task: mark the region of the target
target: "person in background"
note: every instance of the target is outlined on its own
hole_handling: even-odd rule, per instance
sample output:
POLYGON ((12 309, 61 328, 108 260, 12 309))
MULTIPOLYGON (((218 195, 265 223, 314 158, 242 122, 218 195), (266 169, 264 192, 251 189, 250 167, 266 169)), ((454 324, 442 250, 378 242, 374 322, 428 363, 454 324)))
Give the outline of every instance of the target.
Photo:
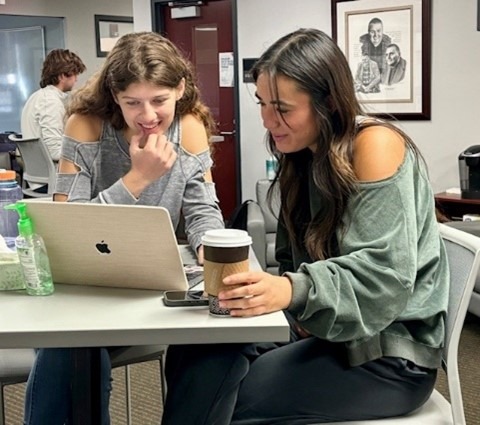
POLYGON ((78 75, 84 72, 86 67, 78 55, 66 49, 56 49, 49 52, 43 63, 39 90, 35 91, 27 100, 22 110, 21 119, 21 130, 23 138, 39 138, 46 146, 53 160, 58 162, 60 156, 65 117, 65 104, 69 93, 77 82, 78 75))
POLYGON ((387 67, 382 77, 382 83, 388 86, 398 83, 404 79, 407 65, 406 60, 401 57, 401 52, 399 46, 396 44, 390 44, 387 48, 386 53, 386 57, 387 67))
MULTIPOLYGON (((122 36, 107 57, 103 66, 72 98, 67 110, 67 120, 54 197, 55 201, 161 206, 168 210, 175 228, 183 215, 188 243, 197 255, 199 264, 203 263, 202 235, 209 229, 223 228, 224 224, 211 176, 212 160, 210 154, 209 138, 215 127, 210 111, 202 102, 190 64, 170 41, 158 34, 149 32, 138 32, 122 36)), ((59 425, 70 419, 71 374, 73 369, 70 349, 39 349, 27 385, 25 407, 25 425, 59 425)), ((108 402, 110 391, 110 365, 108 349, 102 349, 102 425, 109 424, 108 402)))
POLYGON ((355 91, 362 93, 376 93, 380 92, 379 84, 381 80, 381 76, 376 62, 370 59, 367 53, 368 50, 366 45, 362 43, 361 47, 362 57, 361 61, 358 66, 355 75, 355 91))
POLYGON ((291 324, 290 342, 277 343, 169 346, 166 358, 167 397, 162 420, 163 425, 215 424, 219 425, 302 424, 364 420, 405 415, 423 405, 433 390, 442 355, 448 297, 449 273, 446 253, 435 216, 434 198, 422 156, 410 137, 391 123, 365 115, 355 95, 353 78, 347 60, 333 40, 319 29, 300 29, 279 39, 261 56, 252 69, 260 111, 270 150, 280 160, 274 184, 278 184, 281 202, 276 243, 276 257, 280 264, 280 276, 254 271, 228 276, 222 282, 233 287, 219 293, 220 307, 231 310, 232 316, 245 318, 283 310, 291 324))
POLYGON ((360 36, 359 40, 361 44, 366 46, 366 54, 377 63, 380 74, 383 74, 386 68, 386 47, 391 44, 391 39, 388 35, 384 33, 384 29, 382 20, 376 17, 370 20, 368 24, 368 32, 360 36))

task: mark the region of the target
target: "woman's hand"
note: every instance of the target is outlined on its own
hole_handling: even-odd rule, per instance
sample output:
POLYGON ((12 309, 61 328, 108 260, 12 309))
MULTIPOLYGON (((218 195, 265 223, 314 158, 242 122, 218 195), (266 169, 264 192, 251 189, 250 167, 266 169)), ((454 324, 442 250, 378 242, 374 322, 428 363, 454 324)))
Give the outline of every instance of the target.
POLYGON ((204 263, 204 250, 203 245, 200 245, 198 249, 197 250, 197 261, 199 265, 203 265, 204 263))
POLYGON ((222 281, 226 285, 242 285, 242 286, 230 289, 222 290, 219 294, 220 307, 229 309, 232 316, 254 316, 281 310, 286 309, 290 304, 292 297, 292 288, 290 280, 286 277, 276 276, 263 272, 246 272, 235 274, 227 277, 222 281))
POLYGON ((164 175, 171 169, 177 158, 177 154, 172 143, 162 134, 151 134, 146 137, 142 135, 135 135, 131 137, 129 151, 131 159, 131 169, 123 178, 124 183, 132 194, 138 198, 142 191, 151 183, 164 175))

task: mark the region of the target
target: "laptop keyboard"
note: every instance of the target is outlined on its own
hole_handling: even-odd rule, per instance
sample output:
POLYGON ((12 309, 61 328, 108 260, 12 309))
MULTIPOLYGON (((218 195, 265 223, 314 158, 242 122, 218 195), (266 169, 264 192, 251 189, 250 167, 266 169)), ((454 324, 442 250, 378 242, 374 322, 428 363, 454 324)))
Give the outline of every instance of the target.
POLYGON ((184 265, 184 267, 186 275, 189 288, 190 289, 196 286, 202 282, 203 282, 203 266, 194 265, 188 264, 190 265, 184 265))

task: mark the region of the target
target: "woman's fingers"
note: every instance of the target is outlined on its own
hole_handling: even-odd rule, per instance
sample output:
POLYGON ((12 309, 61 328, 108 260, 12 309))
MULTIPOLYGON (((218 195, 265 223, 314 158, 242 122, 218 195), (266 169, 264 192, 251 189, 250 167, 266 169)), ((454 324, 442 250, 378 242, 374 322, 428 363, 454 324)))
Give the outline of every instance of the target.
POLYGON ((280 310, 287 308, 291 301, 292 295, 292 290, 290 282, 288 278, 280 276, 274 276, 264 272, 246 272, 230 276, 222 281, 227 285, 242 285, 240 286, 225 289, 218 294, 221 308, 231 309, 231 315, 238 316, 252 316, 280 310))

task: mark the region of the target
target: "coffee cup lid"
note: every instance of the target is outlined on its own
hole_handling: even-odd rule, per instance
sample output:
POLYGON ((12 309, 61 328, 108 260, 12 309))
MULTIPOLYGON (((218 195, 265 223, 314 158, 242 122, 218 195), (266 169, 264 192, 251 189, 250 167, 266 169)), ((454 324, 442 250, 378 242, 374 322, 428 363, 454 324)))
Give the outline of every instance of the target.
POLYGON ((250 245, 252 244, 252 239, 245 230, 231 229, 216 229, 214 230, 209 230, 205 232, 201 239, 203 245, 215 247, 234 247, 250 245))

